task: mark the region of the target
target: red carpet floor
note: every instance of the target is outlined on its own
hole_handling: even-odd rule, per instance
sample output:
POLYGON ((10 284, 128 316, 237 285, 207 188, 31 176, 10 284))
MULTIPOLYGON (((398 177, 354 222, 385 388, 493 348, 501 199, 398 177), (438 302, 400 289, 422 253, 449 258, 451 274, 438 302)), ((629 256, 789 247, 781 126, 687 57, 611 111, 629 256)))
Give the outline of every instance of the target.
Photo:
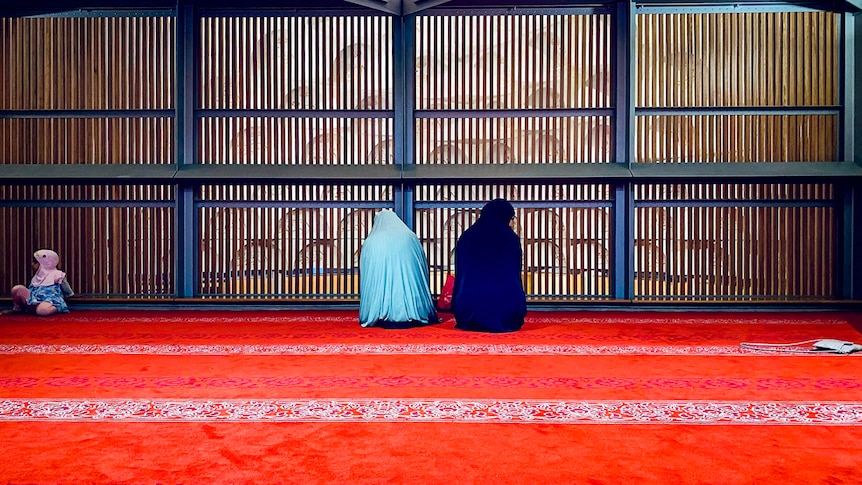
POLYGON ((255 312, 153 312, 83 311, 48 318, 0 316, 0 451, 0 483, 184 483, 704 483, 861 483, 862 451, 862 354, 840 355, 753 351, 740 347, 740 342, 789 343, 827 338, 861 342, 859 314, 819 313, 531 313, 521 333, 496 335, 457 331, 450 320, 425 328, 390 330, 358 327, 356 312, 259 311, 255 312))

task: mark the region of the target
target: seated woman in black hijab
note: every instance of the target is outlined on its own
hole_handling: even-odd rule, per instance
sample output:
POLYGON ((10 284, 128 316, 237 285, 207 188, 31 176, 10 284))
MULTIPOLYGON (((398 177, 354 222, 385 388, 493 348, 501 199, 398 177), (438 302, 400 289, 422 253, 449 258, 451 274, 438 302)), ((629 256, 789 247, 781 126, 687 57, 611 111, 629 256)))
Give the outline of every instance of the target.
POLYGON ((455 277, 452 302, 452 307, 456 322, 455 327, 464 330, 491 332, 509 332, 518 330, 522 327, 526 313, 526 299, 521 278, 521 264, 522 252, 519 238, 512 228, 514 209, 510 203, 503 199, 495 199, 484 206, 478 220, 462 234, 456 245, 455 254, 455 277))

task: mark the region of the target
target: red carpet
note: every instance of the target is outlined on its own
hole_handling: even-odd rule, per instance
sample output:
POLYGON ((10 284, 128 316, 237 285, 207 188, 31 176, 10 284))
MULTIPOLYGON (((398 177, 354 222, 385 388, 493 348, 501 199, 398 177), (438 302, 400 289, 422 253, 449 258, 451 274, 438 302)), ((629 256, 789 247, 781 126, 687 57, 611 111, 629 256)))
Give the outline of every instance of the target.
POLYGON ((740 348, 739 342, 785 343, 831 338, 860 342, 859 315, 831 313, 704 313, 700 314, 622 313, 531 313, 521 333, 497 335, 455 331, 452 320, 430 327, 404 330, 362 329, 354 312, 152 312, 82 311, 49 318, 0 316, 0 444, 6 457, 0 467, 0 483, 703 483, 858 483, 862 429, 862 353, 842 356, 756 352, 740 348))

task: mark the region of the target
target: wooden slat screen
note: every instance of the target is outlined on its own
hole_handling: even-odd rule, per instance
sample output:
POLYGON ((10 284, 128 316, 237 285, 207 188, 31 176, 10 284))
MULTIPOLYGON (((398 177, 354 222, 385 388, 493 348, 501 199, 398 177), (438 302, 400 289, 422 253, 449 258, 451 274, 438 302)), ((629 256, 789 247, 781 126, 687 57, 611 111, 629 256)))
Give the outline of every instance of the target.
POLYGON ((611 106, 610 75, 610 15, 519 15, 478 16, 418 16, 416 31, 417 64, 416 85, 416 108, 422 110, 566 108, 594 108, 611 106))
POLYGON ((719 300, 794 299, 823 300, 835 297, 834 268, 836 263, 835 206, 832 196, 833 188, 827 185, 724 185, 657 185, 640 188, 640 193, 652 195, 635 200, 635 296, 642 299, 719 300))
POLYGON ((519 234, 522 243, 525 290, 532 301, 546 298, 575 300, 609 298, 610 292, 608 273, 612 254, 610 236, 611 227, 609 186, 603 185, 558 185, 458 186, 434 185, 416 187, 415 230, 428 256, 431 272, 431 291, 438 294, 447 274, 454 270, 454 249, 458 238, 479 216, 482 205, 489 200, 500 197, 510 200, 516 207, 515 231, 519 234))
POLYGON ((417 119, 417 163, 428 164, 578 163, 609 163, 611 159, 611 121, 609 117, 588 117, 493 119, 417 119))
POLYGON ((200 193, 201 207, 196 211, 199 222, 199 260, 201 275, 198 291, 203 296, 227 295, 245 297, 276 296, 296 297, 305 299, 334 297, 351 299, 358 297, 358 264, 361 245, 371 228, 374 216, 381 208, 394 208, 392 189, 384 186, 315 185, 301 186, 243 186, 203 186, 200 193))
POLYGON ((828 162, 838 160, 839 119, 834 115, 700 115, 696 116, 636 116, 636 154, 638 162, 647 163, 661 162, 676 163, 744 162, 794 162, 807 161, 828 162))
MULTIPOLYGON (((294 16, 280 17, 205 17, 201 19, 201 80, 199 104, 202 109, 297 110, 303 113, 284 117, 202 117, 199 122, 199 163, 209 164, 359 165, 393 163, 393 116, 367 117, 350 111, 393 110, 392 20, 384 16, 294 16), (326 115, 314 115, 319 110, 331 111, 326 115)), ((321 298, 356 298, 358 294, 358 253, 378 209, 394 207, 392 188, 376 186, 310 186, 202 186, 199 215, 201 279, 198 290, 203 296, 321 298)))
POLYGON ((298 16, 284 17, 205 17, 201 19, 201 78, 199 106, 205 109, 286 109, 311 110, 392 109, 392 19, 385 16, 298 16))
MULTIPOLYGON (((722 184, 657 185, 635 185, 635 296, 642 299, 713 300, 765 299, 829 299, 835 297, 836 232, 834 191, 830 185, 722 184)), ((637 16, 637 106, 645 108, 834 108, 838 103, 838 15, 821 11, 723 14, 646 14, 637 16)), ((785 162, 836 162, 840 137, 838 114, 775 114, 715 114, 645 115, 636 117, 635 154, 638 163, 785 162)))
POLYGON ((70 109, 171 109, 174 101, 174 18, 161 17, 0 18, 0 37, 5 41, 0 47, 0 57, 4 62, 0 75, 3 81, 0 87, 0 109, 42 109, 47 110, 70 109))
POLYGON ((1 285, 8 290, 15 284, 28 284, 33 273, 30 263, 33 252, 43 248, 54 249, 61 256, 61 266, 76 293, 81 296, 123 296, 141 298, 169 297, 174 293, 173 188, 169 186, 0 186, 0 227, 6 228, 8 237, 0 238, 1 285))
POLYGON ((117 117, 100 117, 97 110, 128 110, 172 109, 174 96, 174 19, 170 17, 122 17, 100 18, 0 18, 0 37, 6 40, 0 47, 0 60, 4 61, 0 74, 0 110, 96 110, 85 118, 13 118, 0 120, 0 163, 91 164, 116 163, 173 163, 173 119, 143 116, 123 118, 117 117))
MULTIPOLYGON (((355 298, 358 250, 377 209, 416 202, 414 221, 433 268, 432 289, 437 292, 451 266, 454 242, 486 200, 500 196, 514 201, 524 249, 525 285, 532 299, 611 299, 609 277, 621 255, 612 253, 614 189, 608 184, 426 185, 405 183, 403 193, 397 186, 305 185, 210 185, 194 187, 197 230, 197 294, 206 297, 355 298)), ((636 110, 669 109, 669 113, 642 112, 635 117, 634 163, 835 162, 840 149, 841 16, 830 12, 799 11, 722 14, 637 14, 635 73, 636 110), (749 107, 751 114, 721 111, 749 107)), ((554 164, 619 162, 614 153, 612 14, 545 14, 513 12, 482 15, 424 13, 416 16, 415 119, 407 119, 415 143, 407 161, 422 164, 554 164)), ((393 18, 380 14, 318 14, 314 10, 234 17, 208 14, 196 20, 195 164, 355 165, 394 163, 395 132, 393 18)), ((85 110, 85 115, 0 117, 0 164, 150 164, 174 164, 175 119, 145 110, 174 110, 176 26, 174 14, 117 16, 104 17, 2 18, 0 27, 0 110, 85 110)), ((647 300, 835 299, 840 219, 837 188, 827 184, 718 184, 705 180, 701 183, 623 185, 634 196, 633 237, 634 257, 635 299, 647 300)), ((6 229, 0 241, 0 285, 28 281, 30 254, 40 247, 55 246, 80 295, 162 296, 174 293, 175 186, 119 185, 0 186, 0 221, 6 229)))
MULTIPOLYGON (((612 161, 612 122, 610 116, 566 113, 533 115, 529 110, 567 110, 611 108, 613 103, 610 85, 610 16, 605 14, 575 15, 512 15, 418 16, 416 27, 417 70, 416 79, 416 109, 450 111, 439 116, 423 116, 415 122, 415 161, 420 164, 493 164, 608 163, 612 161), (496 117, 492 110, 525 110, 522 117, 496 117), (458 117, 461 110, 479 112, 468 117, 458 117)), ((432 292, 439 292, 447 273, 454 269, 453 251, 458 237, 477 217, 482 204, 496 197, 506 198, 516 205, 516 230, 522 239, 525 289, 531 300, 609 298, 608 271, 611 263, 609 186, 603 185, 539 185, 487 186, 436 185, 416 187, 415 229, 427 252, 432 270, 432 292)))
MULTIPOLYGON (((43 110, 45 117, 0 118, 0 164, 43 164, 47 176, 53 165, 76 164, 173 164, 174 119, 152 115, 102 116, 99 110, 170 110, 174 104, 174 18, 166 16, 27 18, 0 18, 0 63, 0 110, 43 110), (52 110, 79 110, 87 112, 79 117, 50 116, 52 110)), ((32 276, 29 261, 34 250, 51 247, 61 255, 61 264, 78 296, 172 297, 174 290, 174 187, 158 185, 69 185, 53 186, 0 186, 0 219, 5 230, 0 247, 3 259, 0 285, 8 290, 14 284, 27 284, 32 276)))
POLYGON ((0 145, 0 164, 34 163, 39 164, 167 164, 173 162, 174 124, 173 118, 112 118, 95 117, 91 118, 20 118, 0 119, 0 136, 5 142, 0 145))
MULTIPOLYGON (((570 109, 611 107, 610 73, 610 16, 598 14, 585 15, 421 16, 417 18, 416 37, 417 46, 416 109, 423 110, 570 109)), ((516 163, 598 163, 611 161, 611 119, 606 116, 535 117, 526 112, 524 117, 471 119, 424 118, 416 121, 416 162, 429 164, 516 163)))
POLYGON ((238 118, 213 117, 201 119, 199 149, 201 163, 208 164, 362 165, 367 164, 389 164, 393 162, 393 120, 385 118, 276 118, 272 117, 238 118))
POLYGON ((200 163, 233 164, 312 164, 333 165, 391 163, 394 157, 392 116, 372 118, 348 113, 357 110, 392 110, 392 20, 383 16, 309 16, 263 17, 205 17, 201 19, 201 80, 199 104, 202 109, 287 110, 303 110, 303 115, 283 117, 204 117, 199 122, 199 142, 200 163), (343 116, 315 116, 314 110, 340 110, 345 112, 343 116))
POLYGON ((838 104, 838 33, 840 14, 807 11, 718 14, 642 14, 637 16, 637 60, 636 104, 641 107, 768 106, 830 106, 838 104))

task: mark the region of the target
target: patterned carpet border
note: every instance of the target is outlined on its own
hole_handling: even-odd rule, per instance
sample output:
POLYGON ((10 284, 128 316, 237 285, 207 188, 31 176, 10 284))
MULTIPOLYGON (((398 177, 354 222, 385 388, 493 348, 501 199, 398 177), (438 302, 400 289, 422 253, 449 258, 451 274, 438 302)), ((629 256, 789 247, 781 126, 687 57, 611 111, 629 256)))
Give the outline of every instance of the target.
POLYGON ((120 345, 96 344, 0 344, 0 353, 9 355, 32 354, 106 355, 110 354, 131 355, 358 355, 395 355, 399 354, 412 355, 714 355, 718 356, 739 355, 821 355, 825 353, 798 353, 799 348, 788 348, 786 352, 748 349, 739 346, 715 345, 682 346, 676 345, 563 345, 517 344, 417 344, 320 344, 240 345, 216 344, 204 345, 164 344, 124 344, 120 345))
POLYGON ((405 389, 451 389, 460 387, 473 389, 576 390, 616 390, 620 392, 638 390, 725 390, 729 392, 752 391, 794 391, 829 392, 853 391, 853 396, 858 396, 862 385, 862 379, 844 378, 772 377, 750 378, 726 377, 669 377, 547 376, 453 376, 401 374, 396 376, 378 375, 358 375, 350 376, 325 374, 320 375, 286 376, 279 375, 246 377, 222 376, 60 376, 43 377, 23 376, 0 376, 0 387, 7 397, 19 395, 10 391, 22 392, 41 387, 55 390, 72 389, 79 393, 84 389, 112 390, 119 392, 124 389, 147 389, 180 390, 187 388, 220 390, 229 389, 249 391, 263 389, 405 389))
POLYGON ((862 403, 842 402, 703 402, 661 401, 657 402, 524 400, 413 400, 409 399, 291 400, 106 400, 0 399, 0 421, 188 422, 213 421, 298 422, 431 422, 566 424, 643 424, 750 425, 862 425, 862 403))
MULTIPOLYGON (((699 315, 695 316, 671 315, 655 315, 648 318, 636 316, 613 315, 609 316, 544 316, 540 314, 531 314, 524 320, 528 324, 560 324, 564 325, 593 324, 615 324, 652 325, 661 324, 708 325, 712 324, 790 325, 848 325, 847 318, 815 316, 810 319, 778 316, 699 315)), ((174 313, 163 316, 113 315, 85 315, 80 313, 68 314, 63 317, 76 323, 115 323, 132 324, 136 323, 157 324, 200 323, 222 321, 239 324, 284 323, 315 323, 330 324, 334 323, 359 324, 357 314, 329 315, 290 314, 290 312, 274 312, 274 315, 258 316, 244 316, 240 313, 235 314, 227 313, 219 317, 178 314, 174 313)))

